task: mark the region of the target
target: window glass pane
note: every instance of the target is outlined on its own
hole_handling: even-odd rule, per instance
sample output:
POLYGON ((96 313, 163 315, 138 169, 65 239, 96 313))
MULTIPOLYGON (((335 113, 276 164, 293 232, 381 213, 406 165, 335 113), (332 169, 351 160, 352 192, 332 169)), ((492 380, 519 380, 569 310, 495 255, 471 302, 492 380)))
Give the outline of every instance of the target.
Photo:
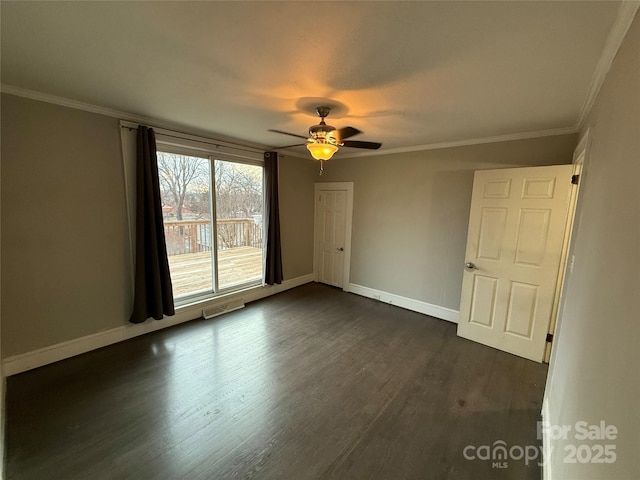
POLYGON ((260 281, 262 277, 263 251, 262 247, 263 217, 263 167, 219 160, 215 160, 216 206, 216 217, 218 252, 218 283, 220 290, 254 281, 260 281))
POLYGON ((169 264, 175 298, 213 291, 211 201, 210 187, 211 183, 209 159, 162 152, 157 152, 163 214, 169 264))

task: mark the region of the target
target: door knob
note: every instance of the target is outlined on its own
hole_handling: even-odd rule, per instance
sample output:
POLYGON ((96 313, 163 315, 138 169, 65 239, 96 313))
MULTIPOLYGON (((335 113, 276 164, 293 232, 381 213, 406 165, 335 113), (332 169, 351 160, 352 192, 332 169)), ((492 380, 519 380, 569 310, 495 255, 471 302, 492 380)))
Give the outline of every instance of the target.
POLYGON ((466 262, 468 263, 465 263, 465 268, 468 270, 473 270, 477 268, 474 263, 470 262, 466 262))
POLYGON ((342 247, 337 248, 338 251, 344 251, 344 248, 342 247))

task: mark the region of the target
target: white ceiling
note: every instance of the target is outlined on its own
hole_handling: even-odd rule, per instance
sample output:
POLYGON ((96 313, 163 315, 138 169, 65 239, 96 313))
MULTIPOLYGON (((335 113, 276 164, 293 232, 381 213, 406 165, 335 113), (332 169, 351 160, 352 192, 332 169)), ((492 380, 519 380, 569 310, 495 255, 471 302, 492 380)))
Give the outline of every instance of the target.
POLYGON ((447 2, 1 2, 2 85, 23 88, 148 117, 257 144, 276 146, 297 143, 296 139, 266 131, 271 128, 303 134, 316 120, 309 111, 322 100, 338 106, 327 122, 338 127, 351 125, 365 132, 353 140, 381 141, 385 150, 551 130, 575 129, 620 5, 617 1, 447 2))

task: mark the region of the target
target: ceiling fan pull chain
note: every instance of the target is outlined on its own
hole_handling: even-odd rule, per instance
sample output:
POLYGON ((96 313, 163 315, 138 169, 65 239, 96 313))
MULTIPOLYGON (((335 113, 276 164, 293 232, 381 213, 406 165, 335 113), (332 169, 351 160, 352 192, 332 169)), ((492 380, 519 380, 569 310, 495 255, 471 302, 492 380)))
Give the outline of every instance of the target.
POLYGON ((320 160, 320 167, 319 176, 322 176, 323 174, 323 160, 320 160))

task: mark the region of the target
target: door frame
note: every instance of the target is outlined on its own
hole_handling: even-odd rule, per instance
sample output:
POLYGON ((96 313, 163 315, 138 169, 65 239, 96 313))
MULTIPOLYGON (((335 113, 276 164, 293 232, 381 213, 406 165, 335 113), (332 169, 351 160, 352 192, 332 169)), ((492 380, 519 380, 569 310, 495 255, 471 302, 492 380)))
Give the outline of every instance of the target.
POLYGON ((549 354, 549 366, 543 399, 543 411, 549 388, 552 384, 552 378, 554 374, 554 357, 558 348, 557 338, 562 327, 562 322, 566 301, 566 287, 573 268, 574 257, 573 253, 575 248, 576 234, 580 223, 582 206, 582 200, 585 194, 584 189, 584 184, 588 170, 588 166, 591 146, 592 128, 588 128, 584 134, 580 139, 574 151, 573 158, 573 164, 579 168, 579 188, 574 199, 573 218, 569 218, 567 227, 571 230, 566 247, 567 251, 561 279, 559 279, 560 287, 558 305, 552 332, 553 338, 549 354))
POLYGON ((313 267, 313 274, 315 283, 319 281, 319 264, 318 257, 320 252, 318 235, 320 231, 319 224, 320 218, 318 204, 319 206, 319 196, 322 191, 334 190, 346 191, 347 196, 345 222, 345 242, 343 259, 344 263, 343 270, 343 291, 348 292, 350 285, 351 244, 352 236, 353 202, 354 182, 316 182, 314 192, 314 244, 313 267))
POLYGON ((580 140, 573 154, 573 175, 578 175, 578 182, 574 187, 571 193, 570 203, 567 218, 566 228, 559 273, 556 286, 556 290, 551 319, 548 332, 552 340, 547 342, 545 349, 544 363, 550 364, 551 355, 555 342, 555 338, 558 327, 558 320, 564 307, 564 298, 565 286, 567 274, 571 272, 573 268, 573 263, 570 255, 573 243, 573 234, 577 229, 578 217, 577 212, 581 186, 583 182, 586 171, 586 159, 589 143, 589 129, 580 140))

